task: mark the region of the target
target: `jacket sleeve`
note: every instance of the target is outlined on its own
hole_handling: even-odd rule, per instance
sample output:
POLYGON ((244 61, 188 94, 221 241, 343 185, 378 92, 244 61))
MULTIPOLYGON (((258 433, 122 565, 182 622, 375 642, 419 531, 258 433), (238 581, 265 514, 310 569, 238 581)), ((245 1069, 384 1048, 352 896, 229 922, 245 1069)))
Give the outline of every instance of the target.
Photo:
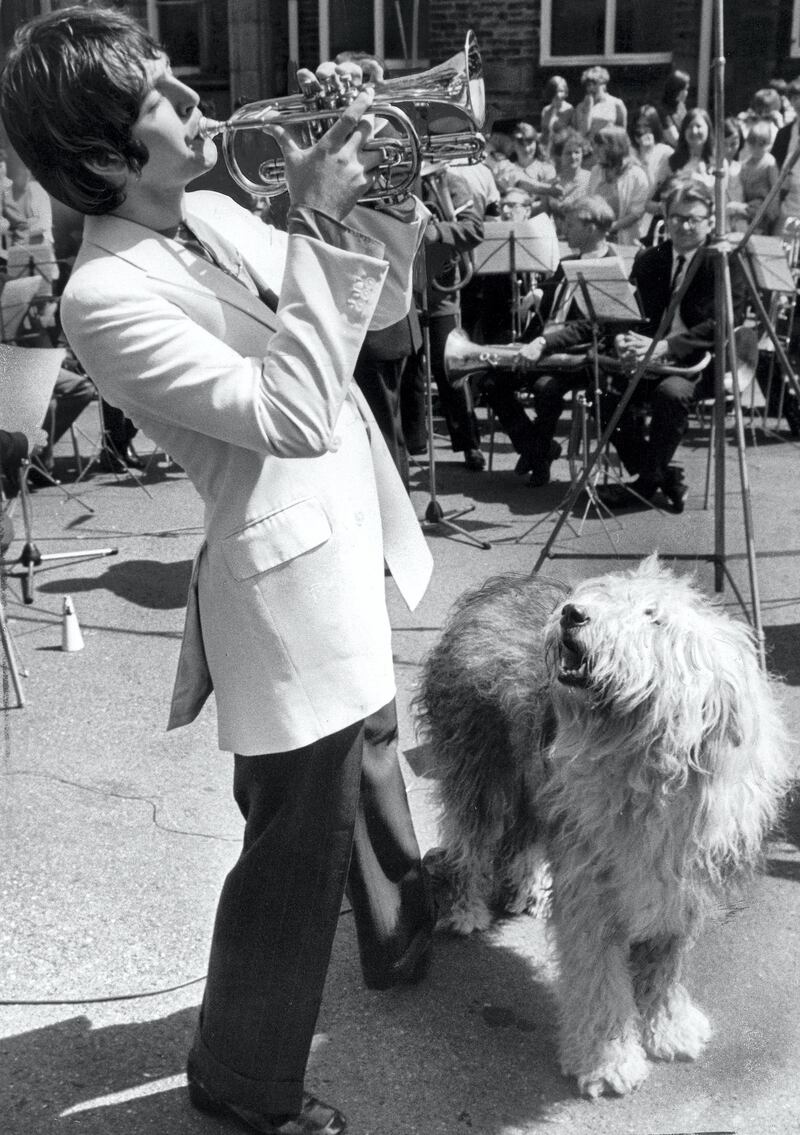
MULTIPOLYGON (((157 288, 143 269, 107 252, 78 263, 62 299, 62 322, 70 345, 105 397, 136 421, 137 414, 250 449, 283 457, 309 457, 326 452, 334 442, 336 424, 347 393, 358 352, 377 305, 388 267, 380 243, 371 242, 371 254, 342 251, 305 234, 286 237, 286 259, 275 333, 255 320, 247 338, 256 345, 263 330, 263 349, 244 356, 226 341, 226 323, 231 311, 210 292, 207 297, 208 319, 197 319, 198 297, 179 288, 157 288)), ((272 236, 264 225, 267 253, 272 236)))

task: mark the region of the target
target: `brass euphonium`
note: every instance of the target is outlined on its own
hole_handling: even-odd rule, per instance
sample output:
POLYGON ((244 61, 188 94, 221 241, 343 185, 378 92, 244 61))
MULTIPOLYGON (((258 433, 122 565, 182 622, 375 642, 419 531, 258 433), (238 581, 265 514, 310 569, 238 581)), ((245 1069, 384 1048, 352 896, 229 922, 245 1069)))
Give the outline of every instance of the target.
MULTIPOLYGON (((462 51, 425 72, 373 83, 376 94, 370 110, 392 131, 366 143, 365 148, 384 151, 372 188, 362 200, 394 202, 410 194, 423 160, 471 163, 481 160, 485 141, 479 132, 485 116, 485 99, 481 59, 474 33, 469 31, 462 51)), ((338 72, 327 79, 310 83, 302 93, 245 104, 225 121, 201 120, 200 134, 210 139, 222 133, 224 158, 231 176, 246 192, 258 197, 273 197, 286 190, 285 166, 281 149, 269 132, 272 123, 291 128, 300 145, 312 146, 356 97, 360 87, 338 72)))
POLYGON ((443 365, 446 376, 452 384, 458 386, 473 376, 497 369, 508 371, 533 373, 552 370, 563 371, 577 370, 585 366, 589 357, 585 350, 574 354, 558 352, 550 354, 543 362, 534 361, 526 357, 523 352, 524 344, 517 342, 504 345, 474 343, 463 330, 457 328, 449 333, 445 343, 443 365))

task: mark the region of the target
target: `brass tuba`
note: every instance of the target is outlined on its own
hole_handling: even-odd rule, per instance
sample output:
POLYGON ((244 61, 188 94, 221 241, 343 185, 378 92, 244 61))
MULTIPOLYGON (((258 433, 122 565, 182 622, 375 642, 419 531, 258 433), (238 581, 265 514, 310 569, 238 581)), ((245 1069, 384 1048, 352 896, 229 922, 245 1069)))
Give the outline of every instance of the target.
MULTIPOLYGON (((364 147, 383 151, 384 157, 365 201, 397 202, 411 192, 423 161, 475 163, 482 158, 485 144, 480 131, 486 111, 481 58, 473 31, 466 35, 464 50, 425 72, 375 82, 376 96, 369 111, 391 127, 391 133, 366 143, 364 147)), ((208 139, 222 133, 224 158, 231 176, 246 192, 259 197, 273 197, 285 191, 285 165, 280 147, 269 132, 271 123, 294 128, 299 144, 311 147, 355 98, 360 88, 338 72, 327 79, 307 84, 302 93, 245 104, 224 122, 202 118, 199 133, 208 139)))

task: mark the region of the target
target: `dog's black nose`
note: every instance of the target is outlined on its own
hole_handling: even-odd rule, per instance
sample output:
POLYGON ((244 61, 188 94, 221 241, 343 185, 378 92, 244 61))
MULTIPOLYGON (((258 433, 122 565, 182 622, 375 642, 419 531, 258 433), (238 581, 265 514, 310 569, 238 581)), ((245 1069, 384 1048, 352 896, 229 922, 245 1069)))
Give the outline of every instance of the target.
POLYGON ((560 620, 562 627, 566 628, 579 626, 589 622, 589 616, 586 611, 572 603, 567 603, 563 606, 560 620))

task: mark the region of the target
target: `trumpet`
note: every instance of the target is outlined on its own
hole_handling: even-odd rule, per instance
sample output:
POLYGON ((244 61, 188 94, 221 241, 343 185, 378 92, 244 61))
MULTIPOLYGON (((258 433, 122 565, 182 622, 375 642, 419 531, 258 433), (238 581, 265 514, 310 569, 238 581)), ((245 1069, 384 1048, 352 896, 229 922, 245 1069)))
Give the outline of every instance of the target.
MULTIPOLYGON (((390 134, 369 140, 363 148, 383 151, 372 188, 361 201, 397 202, 411 193, 423 160, 471 163, 481 160, 486 145, 480 131, 485 117, 485 97, 481 59, 474 32, 468 31, 462 51, 423 73, 375 82, 375 97, 370 110, 392 129, 390 134)), ((269 132, 272 123, 294 128, 300 145, 311 147, 356 97, 360 88, 349 76, 338 72, 324 79, 310 81, 299 94, 245 104, 224 122, 202 118, 199 133, 207 139, 222 135, 223 156, 231 176, 245 191, 255 196, 269 198, 286 191, 285 164, 279 145, 269 132)))

